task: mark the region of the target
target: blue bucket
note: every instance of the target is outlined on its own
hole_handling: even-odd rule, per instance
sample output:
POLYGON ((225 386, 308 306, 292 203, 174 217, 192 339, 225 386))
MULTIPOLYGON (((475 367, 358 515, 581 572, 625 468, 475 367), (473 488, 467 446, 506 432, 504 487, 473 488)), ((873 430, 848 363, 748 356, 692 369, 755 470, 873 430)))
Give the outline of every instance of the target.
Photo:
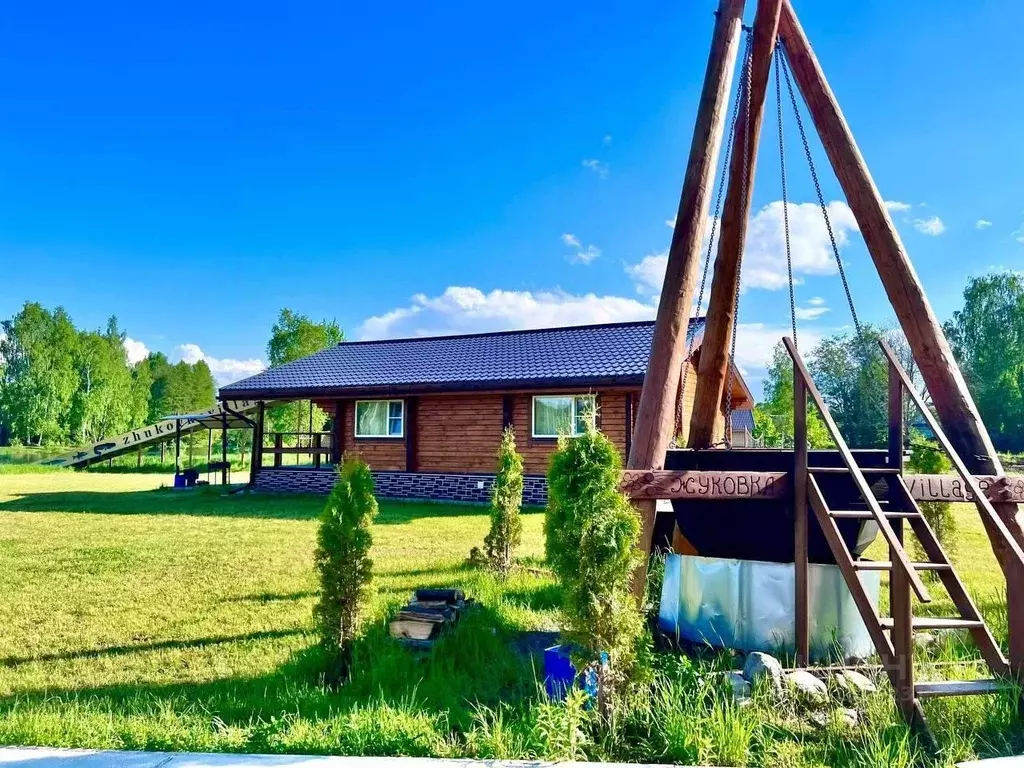
POLYGON ((544 658, 545 689, 549 698, 559 701, 564 699, 569 689, 574 686, 577 674, 570 656, 570 646, 560 644, 544 649, 544 658))

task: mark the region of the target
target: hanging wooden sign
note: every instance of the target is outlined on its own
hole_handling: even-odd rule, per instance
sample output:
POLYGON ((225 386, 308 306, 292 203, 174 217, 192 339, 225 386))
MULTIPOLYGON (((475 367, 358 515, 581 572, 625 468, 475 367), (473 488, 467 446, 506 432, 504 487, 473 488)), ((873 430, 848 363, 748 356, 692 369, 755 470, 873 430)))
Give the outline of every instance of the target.
POLYGON ((783 472, 667 470, 625 470, 620 489, 632 499, 674 499, 681 498, 723 500, 754 499, 774 499, 784 497, 788 491, 787 473, 783 472))
MULTIPOLYGON (((904 480, 912 497, 917 501, 973 502, 973 496, 959 475, 904 475, 904 480)), ((980 476, 974 476, 981 490, 995 501, 1010 501, 1019 503, 1024 502, 1024 476, 1008 476, 1004 478, 980 476), (994 489, 990 492, 991 485, 1001 478, 1004 482, 1002 489, 994 489)))

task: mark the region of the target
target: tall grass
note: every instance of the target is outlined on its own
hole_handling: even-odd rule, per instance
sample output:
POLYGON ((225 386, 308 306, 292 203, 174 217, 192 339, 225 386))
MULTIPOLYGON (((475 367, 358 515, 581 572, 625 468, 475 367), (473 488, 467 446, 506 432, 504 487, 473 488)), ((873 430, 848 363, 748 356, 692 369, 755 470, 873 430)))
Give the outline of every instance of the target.
MULTIPOLYGON (((929 700, 924 706, 943 751, 927 755, 896 712, 887 683, 863 702, 860 723, 849 727, 834 704, 813 718, 767 689, 756 689, 749 705, 735 706, 719 674, 738 663, 729 652, 650 652, 641 657, 644 680, 605 721, 577 695, 562 703, 544 696, 539 651, 547 636, 530 634, 557 629, 562 593, 545 571, 513 570, 506 582, 464 564, 469 547, 489 530, 486 508, 382 502, 372 547, 379 592, 368 612, 365 630, 354 646, 352 681, 336 690, 322 684, 323 662, 311 618, 318 591, 312 560, 321 497, 225 496, 215 489, 183 493, 156 490, 165 476, 66 473, 4 477, 0 485, 0 594, 0 743, 132 749, 543 759, 577 759, 769 766, 951 766, 960 760, 1024 752, 1018 691, 993 697, 929 700), (387 620, 416 587, 457 586, 476 599, 477 607, 429 651, 415 652, 388 637, 387 620)), ((920 677, 980 674, 974 666, 949 667, 946 662, 975 658, 974 648, 951 634, 918 657, 920 677)), ((999 622, 1001 596, 987 579, 970 585, 1001 642, 1006 640, 1005 618, 999 622)), ((524 512, 522 558, 542 566, 542 515, 524 512)), ((965 507, 962 531, 968 535, 958 556, 974 558, 972 573, 986 573, 985 539, 970 539, 973 510, 965 507)))

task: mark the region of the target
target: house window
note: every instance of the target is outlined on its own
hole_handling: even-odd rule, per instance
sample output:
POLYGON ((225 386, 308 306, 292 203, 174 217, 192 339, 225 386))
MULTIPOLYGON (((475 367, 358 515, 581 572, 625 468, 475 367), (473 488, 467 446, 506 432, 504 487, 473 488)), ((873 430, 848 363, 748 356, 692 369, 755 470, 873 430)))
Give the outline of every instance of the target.
POLYGON ((371 401, 357 401, 355 413, 355 438, 402 438, 404 434, 404 400, 373 400, 371 401))
POLYGON ((588 427, 595 427, 596 405, 596 397, 592 395, 533 396, 533 438, 556 438, 562 435, 578 436, 584 433, 588 427))

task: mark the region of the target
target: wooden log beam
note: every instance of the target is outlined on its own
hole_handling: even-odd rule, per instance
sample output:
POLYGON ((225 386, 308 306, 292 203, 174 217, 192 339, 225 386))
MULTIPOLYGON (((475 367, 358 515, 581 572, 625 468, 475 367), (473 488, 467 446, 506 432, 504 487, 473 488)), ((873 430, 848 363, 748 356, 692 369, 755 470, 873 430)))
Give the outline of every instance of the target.
MULTIPOLYGON (((909 474, 904 476, 904 481, 915 501, 962 502, 974 502, 974 497, 959 475, 927 475, 909 474)), ((975 475, 974 477, 983 493, 994 502, 1024 503, 1024 477, 1014 476, 975 475)))
POLYGON ((788 492, 788 472, 665 470, 625 470, 619 488, 632 499, 704 499, 708 500, 777 499, 785 497, 788 492))
MULTIPOLYGON (((1002 475, 1001 463, 938 321, 841 110, 789 1, 784 0, 779 29, 796 82, 807 104, 818 133, 840 183, 913 354, 946 434, 973 474, 1002 475)), ((1007 581, 1011 663, 1018 674, 1024 676, 1024 574, 1008 557, 996 532, 985 527, 1007 581)), ((1024 528, 1015 503, 1004 502, 994 506, 1018 543, 1024 546, 1024 528)))
MULTIPOLYGON (((685 174, 654 331, 650 356, 639 403, 627 467, 634 469, 662 468, 674 431, 675 400, 683 362, 701 246, 710 202, 710 194, 724 131, 730 90, 741 30, 744 0, 720 0, 713 32, 712 42, 685 174)), ((640 546, 645 555, 633 578, 633 593, 642 600, 656 512, 654 500, 637 504, 642 526, 640 546)))
POLYGON ((733 142, 728 188, 724 208, 696 384, 695 396, 688 433, 688 447, 707 448, 726 430, 722 408, 723 397, 732 397, 725 390, 729 370, 731 341, 736 314, 737 288, 740 278, 740 266, 753 194, 757 154, 767 88, 780 16, 782 0, 758 0, 754 24, 749 97, 742 102, 733 142))
MULTIPOLYGON (((751 499, 778 499, 786 497, 790 490, 790 472, 745 471, 653 470, 627 470, 622 473, 620 489, 634 500, 655 499, 699 499, 722 500, 751 499)), ((954 475, 904 474, 903 479, 912 498, 919 502, 933 502, 970 503, 974 499, 961 477, 954 475)), ((990 499, 1024 503, 1024 476, 976 476, 975 480, 990 499)))

